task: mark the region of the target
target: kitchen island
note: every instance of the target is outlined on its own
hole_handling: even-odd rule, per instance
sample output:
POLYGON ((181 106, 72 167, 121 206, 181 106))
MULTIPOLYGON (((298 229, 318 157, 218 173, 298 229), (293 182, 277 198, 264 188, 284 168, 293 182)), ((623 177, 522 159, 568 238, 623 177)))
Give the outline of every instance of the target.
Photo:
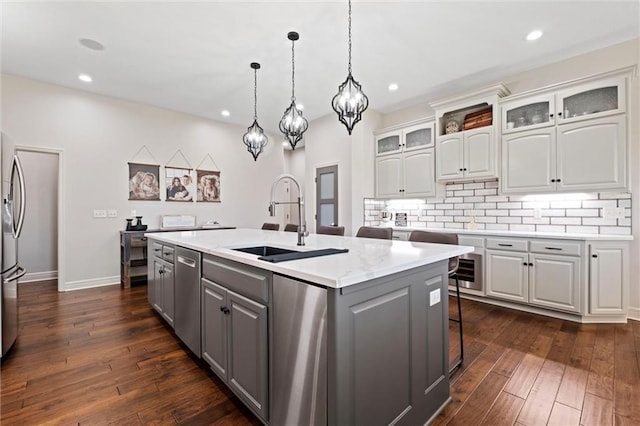
MULTIPOLYGON (((447 259, 471 252, 471 247, 417 243, 324 235, 309 235, 304 246, 296 246, 297 235, 293 233, 247 229, 217 231, 216 233, 180 232, 148 235, 151 253, 152 245, 168 248, 162 254, 175 251, 174 297, 176 333, 195 354, 207 362, 215 372, 264 423, 274 425, 301 424, 359 425, 394 424, 424 424, 449 401, 448 350, 447 259), (260 260, 259 256, 234 249, 265 246, 298 251, 308 251, 332 248, 349 252, 277 263, 260 260), (178 329, 186 330, 191 334, 184 339, 178 329)), ((154 279, 150 281, 149 301, 155 304, 154 279)))

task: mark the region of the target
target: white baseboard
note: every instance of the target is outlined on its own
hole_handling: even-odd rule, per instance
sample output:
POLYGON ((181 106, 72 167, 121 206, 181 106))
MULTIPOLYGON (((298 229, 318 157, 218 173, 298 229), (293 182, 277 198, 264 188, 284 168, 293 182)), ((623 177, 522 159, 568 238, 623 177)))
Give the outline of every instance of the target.
POLYGON ((66 282, 63 287, 59 287, 60 291, 70 291, 91 288, 120 284, 120 276, 109 277, 97 278, 85 280, 72 281, 66 282))
POLYGON ((41 281, 57 279, 58 277, 58 271, 46 271, 44 272, 37 272, 27 273, 19 280, 20 284, 41 281))
POLYGON ((633 320, 640 321, 640 308, 630 307, 628 309, 628 318, 633 320))

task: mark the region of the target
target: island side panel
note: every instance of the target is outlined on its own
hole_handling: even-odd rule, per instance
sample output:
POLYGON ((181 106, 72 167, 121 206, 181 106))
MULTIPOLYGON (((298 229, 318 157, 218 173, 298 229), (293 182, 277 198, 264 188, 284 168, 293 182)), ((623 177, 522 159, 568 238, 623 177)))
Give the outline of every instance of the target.
POLYGON ((329 424, 377 425, 388 424, 423 424, 449 399, 448 360, 447 260, 341 289, 328 289, 328 370, 329 424), (430 303, 430 292, 439 292, 440 300, 430 303))

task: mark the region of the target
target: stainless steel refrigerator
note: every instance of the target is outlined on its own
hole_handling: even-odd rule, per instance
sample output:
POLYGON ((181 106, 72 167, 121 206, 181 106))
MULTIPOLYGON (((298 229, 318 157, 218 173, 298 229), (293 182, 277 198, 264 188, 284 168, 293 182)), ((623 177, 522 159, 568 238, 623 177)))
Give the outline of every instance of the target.
POLYGON ((2 202, 2 241, 0 245, 1 271, 0 279, 2 294, 0 307, 1 353, 3 358, 11 348, 17 338, 18 328, 18 281, 26 272, 24 268, 20 266, 18 258, 18 238, 21 232, 25 215, 25 187, 23 171, 19 160, 15 152, 15 144, 4 134, 0 134, 0 170, 2 178, 1 198, 2 202))

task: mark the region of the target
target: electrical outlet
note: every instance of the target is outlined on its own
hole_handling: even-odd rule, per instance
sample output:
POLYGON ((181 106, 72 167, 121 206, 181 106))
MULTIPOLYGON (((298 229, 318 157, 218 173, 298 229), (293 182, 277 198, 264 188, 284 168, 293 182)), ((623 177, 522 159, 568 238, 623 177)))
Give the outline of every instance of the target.
POLYGON ((537 209, 539 208, 535 209, 534 210, 534 219, 540 220, 541 218, 542 220, 542 213, 541 209, 537 209))
POLYGON ((93 217, 96 218, 106 218, 107 216, 107 211, 102 209, 98 210, 94 210, 93 213, 93 217))
POLYGON ((110 218, 117 218, 118 216, 118 211, 115 209, 109 209, 107 212, 107 216, 110 218))

